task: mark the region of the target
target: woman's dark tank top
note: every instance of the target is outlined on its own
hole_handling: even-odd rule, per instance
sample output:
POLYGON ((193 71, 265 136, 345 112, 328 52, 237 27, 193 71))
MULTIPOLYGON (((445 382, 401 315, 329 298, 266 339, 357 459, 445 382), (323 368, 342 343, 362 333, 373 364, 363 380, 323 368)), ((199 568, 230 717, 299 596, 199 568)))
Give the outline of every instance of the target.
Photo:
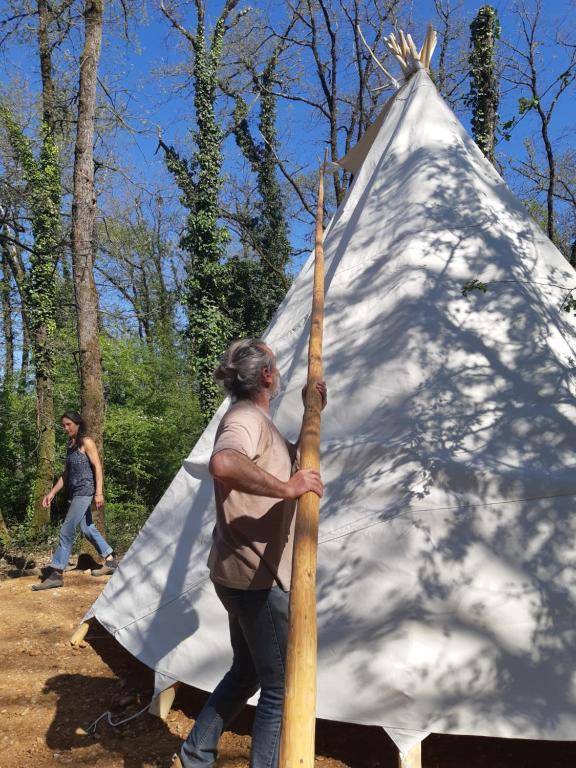
POLYGON ((95 487, 94 474, 91 462, 86 454, 79 450, 78 446, 68 446, 66 460, 67 483, 69 489, 70 497, 81 496, 93 496, 95 492, 95 487))

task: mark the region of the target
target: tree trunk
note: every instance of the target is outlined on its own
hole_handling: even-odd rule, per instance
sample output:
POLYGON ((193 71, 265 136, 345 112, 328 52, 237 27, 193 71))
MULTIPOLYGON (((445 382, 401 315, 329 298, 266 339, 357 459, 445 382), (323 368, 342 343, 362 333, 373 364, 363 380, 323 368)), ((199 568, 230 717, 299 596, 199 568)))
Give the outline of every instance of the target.
POLYGON ((542 108, 538 105, 538 112, 541 119, 541 132, 545 149, 548 167, 548 177, 546 194, 547 198, 547 233, 550 240, 555 243, 555 204, 554 197, 556 178, 556 166, 554 154, 548 131, 548 120, 542 108))
POLYGON ((27 378, 30 354, 30 346, 29 323, 26 305, 25 285, 26 279, 25 271, 21 256, 16 245, 5 241, 3 252, 6 262, 9 266, 17 288, 20 301, 20 310, 22 334, 22 349, 18 388, 19 393, 25 392, 27 378))
POLYGON ((11 297, 11 273, 9 267, 7 254, 5 252, 5 244, 2 245, 1 265, 2 269, 1 276, 1 297, 4 341, 5 346, 4 361, 4 383, 12 382, 14 370, 14 334, 12 318, 13 311, 11 297))
POLYGON ((50 339, 45 325, 40 325, 34 332, 34 352, 36 379, 36 410, 38 443, 37 464, 32 493, 32 501, 34 513, 33 526, 36 530, 41 530, 50 521, 50 509, 42 507, 42 499, 49 491, 52 486, 54 478, 55 448, 55 435, 52 368, 51 364, 50 339))
MULTIPOLYGON (((496 135, 498 123, 498 110, 500 94, 498 70, 496 64, 495 46, 501 32, 496 9, 488 5, 481 7, 470 25, 471 35, 471 51, 468 59, 470 67, 470 90, 467 101, 472 110, 471 123, 474 139, 485 156, 492 164, 496 165, 495 155, 496 135)), ((442 57, 445 53, 443 40, 442 57)))
POLYGON ((40 66, 42 85, 43 121, 52 135, 55 135, 55 92, 52 74, 52 47, 50 39, 49 27, 50 23, 53 19, 47 0, 38 0, 37 6, 38 10, 38 39, 40 66))
POLYGON ((21 305, 22 342, 21 365, 18 379, 18 390, 21 394, 25 392, 26 388, 30 358, 30 342, 28 328, 26 322, 25 309, 24 305, 21 305))
POLYGON ((5 522, 3 516, 1 509, 0 512, 0 554, 9 546, 10 540, 10 536, 5 522))
MULTIPOLYGON (((78 114, 73 183, 72 224, 72 247, 73 271, 81 377, 81 405, 82 413, 87 422, 90 436, 94 439, 101 457, 103 456, 103 426, 104 402, 98 315, 98 296, 93 275, 94 255, 94 229, 96 210, 93 149, 97 76, 101 45, 103 22, 103 0, 86 0, 84 12, 85 32, 85 43, 81 57, 78 114)), ((104 514, 100 510, 95 516, 95 522, 103 532, 104 514)))

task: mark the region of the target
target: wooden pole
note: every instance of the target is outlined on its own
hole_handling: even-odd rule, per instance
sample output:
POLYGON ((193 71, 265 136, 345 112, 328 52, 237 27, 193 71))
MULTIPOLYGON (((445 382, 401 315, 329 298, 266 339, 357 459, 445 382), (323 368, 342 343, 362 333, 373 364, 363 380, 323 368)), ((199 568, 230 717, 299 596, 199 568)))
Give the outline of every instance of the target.
MULTIPOLYGON (((313 768, 315 752, 316 682, 317 648, 316 587, 316 569, 319 509, 320 499, 314 492, 308 492, 299 499, 296 518, 290 602, 288 643, 283 718, 279 762, 280 768, 313 768)), ((322 348, 324 296, 323 208, 324 204, 323 165, 320 169, 316 222, 314 283, 308 358, 308 375, 300 449, 300 465, 302 469, 319 469, 320 426, 321 418, 321 397, 314 384, 322 379, 322 348)))
POLYGON ((148 709, 149 714, 153 715, 166 722, 167 718, 174 701, 178 689, 180 685, 179 681, 174 683, 174 684, 160 692, 152 701, 148 709))
POLYGON ((399 768, 422 768, 422 758, 421 741, 418 744, 414 745, 404 757, 403 759, 399 756, 398 764, 399 768))
POLYGON ((70 639, 70 644, 74 647, 82 647, 85 645, 84 641, 90 627, 89 622, 83 622, 76 630, 73 634, 70 639))

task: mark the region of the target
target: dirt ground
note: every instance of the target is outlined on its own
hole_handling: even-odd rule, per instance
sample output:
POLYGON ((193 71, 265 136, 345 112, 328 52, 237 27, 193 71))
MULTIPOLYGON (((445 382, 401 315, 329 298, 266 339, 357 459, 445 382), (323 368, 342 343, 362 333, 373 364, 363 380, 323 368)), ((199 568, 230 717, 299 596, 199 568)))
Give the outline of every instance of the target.
MULTIPOLYGON (((142 679, 138 681, 138 666, 126 667, 126 676, 118 678, 91 645, 78 649, 71 648, 69 639, 83 614, 95 600, 105 583, 105 579, 96 579, 83 572, 65 573, 65 588, 34 593, 30 588, 39 579, 33 576, 0 580, 0 756, 0 768, 45 768, 63 765, 109 768, 157 768, 170 765, 171 758, 194 721, 180 707, 178 702, 165 723, 147 714, 114 730, 103 721, 98 727, 97 738, 81 735, 77 729, 84 728, 110 707, 118 720, 146 706, 151 678, 142 669, 142 679)), ((218 768, 248 768, 250 738, 243 733, 226 733, 222 738, 218 768)), ((317 768, 342 768, 346 763, 319 755, 316 762, 317 768)), ((116 645, 97 625, 91 633, 95 644, 116 645)), ((118 648, 115 667, 122 669, 123 658, 118 648)), ((239 731, 247 731, 246 723, 241 722, 239 731)), ((4 566, 4 577, 11 570, 4 566)))
MULTIPOLYGON (((190 728, 205 694, 183 687, 166 723, 146 714, 116 729, 102 721, 94 738, 80 732, 109 708, 117 720, 141 710, 147 704, 152 677, 149 671, 120 649, 117 643, 97 625, 90 630, 91 644, 76 650, 68 642, 79 621, 103 588, 105 579, 96 579, 83 572, 67 573, 65 588, 35 593, 29 589, 38 577, 10 578, 11 568, 4 563, 0 571, 0 768, 52 768, 63 765, 108 768, 162 768, 170 765, 170 758, 190 728)), ((423 768, 576 768, 576 743, 557 743, 432 735, 423 743, 423 768)), ((316 768, 397 768, 397 752, 382 729, 318 721, 316 768)), ((218 768, 248 768, 251 716, 249 712, 233 724, 233 730, 222 737, 218 768)))

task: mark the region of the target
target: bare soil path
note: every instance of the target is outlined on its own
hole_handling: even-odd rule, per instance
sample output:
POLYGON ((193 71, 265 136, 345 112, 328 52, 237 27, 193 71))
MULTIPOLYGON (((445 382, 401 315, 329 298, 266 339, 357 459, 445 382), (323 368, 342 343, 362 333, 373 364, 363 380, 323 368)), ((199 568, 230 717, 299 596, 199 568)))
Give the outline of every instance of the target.
MULTIPOLYGON (((99 594, 106 581, 80 572, 65 573, 65 588, 33 593, 30 586, 38 581, 35 577, 0 580, 0 768, 52 768, 63 765, 109 768, 162 768, 170 765, 172 755, 194 722, 179 709, 173 710, 165 723, 147 714, 115 730, 103 722, 99 727, 97 739, 78 734, 77 729, 85 727, 112 706, 118 718, 143 708, 147 703, 145 694, 139 696, 124 680, 118 679, 91 646, 74 650, 68 641, 82 616, 99 594)), ((226 733, 221 742, 218 768, 248 768, 250 740, 246 734, 226 733)), ((345 763, 320 756, 316 768, 344 768, 345 763)))
MULTIPOLYGON (((79 650, 71 647, 68 639, 106 582, 79 571, 65 574, 65 588, 35 593, 30 590, 37 577, 3 578, 10 569, 0 570, 0 768, 55 768, 63 766, 110 768, 168 768, 172 755, 193 724, 193 717, 201 705, 203 694, 185 687, 166 723, 147 714, 115 729, 101 722, 96 739, 77 732, 110 708, 118 720, 146 707, 152 674, 125 652, 98 626, 91 630, 98 653, 90 645, 79 650)), ((423 768, 576 768, 576 742, 546 742, 432 735, 423 743, 423 768)), ((382 729, 318 721, 316 768, 397 768, 397 752, 382 729)), ((223 735, 217 768, 248 768, 250 719, 248 714, 233 724, 234 731, 223 735)))

